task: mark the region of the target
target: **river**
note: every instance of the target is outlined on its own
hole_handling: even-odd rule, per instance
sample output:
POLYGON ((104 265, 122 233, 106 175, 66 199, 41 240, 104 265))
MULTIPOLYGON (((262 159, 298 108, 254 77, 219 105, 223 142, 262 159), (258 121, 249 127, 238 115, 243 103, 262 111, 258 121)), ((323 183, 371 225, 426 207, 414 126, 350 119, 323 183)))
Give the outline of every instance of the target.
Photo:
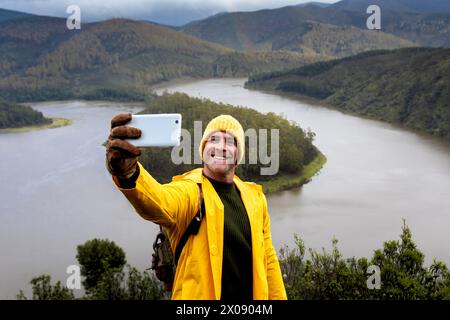
MULTIPOLYGON (((305 187, 270 195, 268 199, 272 223, 272 235, 276 250, 285 245, 293 246, 295 232, 303 238, 307 246, 317 249, 330 248, 333 235, 339 240, 339 247, 345 256, 371 256, 373 250, 382 246, 383 241, 397 239, 401 231, 402 219, 411 227, 414 239, 427 258, 427 262, 436 257, 450 264, 450 196, 450 144, 446 141, 383 123, 347 115, 337 111, 287 98, 243 88, 244 79, 214 79, 166 85, 158 90, 179 91, 221 102, 250 107, 262 112, 280 113, 316 133, 315 145, 329 158, 325 166, 305 187)), ((101 144, 107 139, 110 118, 117 112, 138 110, 134 105, 70 101, 45 104, 37 104, 33 107, 50 117, 64 117, 74 119, 72 126, 29 132, 0 134, 0 147, 2 154, 0 169, 2 200, 0 204, 0 299, 14 299, 20 288, 29 291, 28 283, 32 277, 45 273, 65 283, 67 266, 76 264, 76 246, 92 238, 109 238, 126 250, 128 263, 141 269, 148 268, 152 242, 158 227, 138 217, 128 202, 114 186, 104 166, 104 148, 101 144)))

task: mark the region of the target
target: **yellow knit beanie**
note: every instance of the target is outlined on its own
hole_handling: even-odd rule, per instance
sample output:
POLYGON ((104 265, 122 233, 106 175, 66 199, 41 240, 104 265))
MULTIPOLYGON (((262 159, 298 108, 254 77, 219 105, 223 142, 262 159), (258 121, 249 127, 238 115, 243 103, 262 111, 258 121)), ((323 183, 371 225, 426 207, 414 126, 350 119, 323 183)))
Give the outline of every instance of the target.
POLYGON ((203 152, 206 141, 214 132, 220 131, 224 131, 234 136, 237 142, 237 165, 241 162, 243 158, 245 150, 245 142, 244 131, 241 125, 238 120, 233 117, 229 115, 220 115, 210 121, 204 131, 200 144, 199 149, 200 155, 203 161, 203 152))

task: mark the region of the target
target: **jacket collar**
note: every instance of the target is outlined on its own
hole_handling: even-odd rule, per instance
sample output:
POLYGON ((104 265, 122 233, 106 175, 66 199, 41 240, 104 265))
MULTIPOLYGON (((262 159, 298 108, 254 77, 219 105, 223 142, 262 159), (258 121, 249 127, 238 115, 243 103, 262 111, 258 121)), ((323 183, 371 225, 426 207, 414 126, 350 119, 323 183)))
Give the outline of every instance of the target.
MULTIPOLYGON (((203 176, 202 171, 203 169, 204 168, 200 167, 187 172, 180 175, 177 175, 172 178, 173 181, 186 180, 184 179, 190 180, 198 184, 202 184, 203 176)), ((235 174, 233 178, 233 181, 240 190, 242 191, 240 187, 242 187, 243 181, 235 174)))

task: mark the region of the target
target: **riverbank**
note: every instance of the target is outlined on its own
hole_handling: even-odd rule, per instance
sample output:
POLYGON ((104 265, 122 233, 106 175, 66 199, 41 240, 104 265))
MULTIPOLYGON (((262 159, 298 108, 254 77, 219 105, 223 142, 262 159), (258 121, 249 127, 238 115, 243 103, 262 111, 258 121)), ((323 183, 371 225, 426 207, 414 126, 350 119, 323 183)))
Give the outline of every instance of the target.
POLYGON ((366 120, 380 122, 392 126, 392 128, 398 129, 416 134, 430 139, 435 138, 441 139, 446 143, 450 143, 450 139, 444 137, 438 136, 434 134, 420 129, 414 128, 398 122, 385 120, 379 117, 362 114, 355 111, 340 108, 328 102, 309 96, 302 94, 277 90, 267 85, 255 85, 246 83, 244 86, 245 89, 269 94, 290 99, 313 106, 326 108, 330 110, 337 111, 345 115, 356 117, 366 120))
POLYGON ((294 69, 270 73, 263 73, 251 76, 245 88, 273 88, 281 94, 286 92, 310 96, 317 99, 322 103, 331 104, 334 108, 351 112, 377 120, 406 127, 450 140, 450 129, 448 101, 450 97, 450 66, 444 62, 450 58, 450 50, 442 48, 409 48, 389 51, 371 51, 342 59, 312 64, 294 69))
POLYGON ((109 104, 113 106, 119 106, 124 105, 134 107, 144 107, 144 102, 139 101, 127 102, 119 101, 101 100, 97 100, 75 99, 69 99, 67 100, 55 100, 28 102, 21 103, 22 105, 31 106, 29 107, 38 106, 59 106, 62 104, 72 103, 77 102, 81 102, 87 105, 97 106, 102 105, 109 104))
POLYGON ((55 117, 53 118, 48 118, 52 120, 52 123, 48 124, 36 125, 22 127, 14 128, 10 128, 0 129, 0 133, 17 133, 33 131, 38 130, 49 129, 61 127, 70 125, 74 122, 71 119, 55 117))
POLYGON ((318 173, 322 168, 325 164, 327 160, 326 156, 319 151, 315 159, 305 166, 301 175, 279 175, 275 180, 269 181, 255 181, 263 186, 263 190, 265 194, 274 193, 290 189, 299 187, 311 181, 312 177, 318 173))

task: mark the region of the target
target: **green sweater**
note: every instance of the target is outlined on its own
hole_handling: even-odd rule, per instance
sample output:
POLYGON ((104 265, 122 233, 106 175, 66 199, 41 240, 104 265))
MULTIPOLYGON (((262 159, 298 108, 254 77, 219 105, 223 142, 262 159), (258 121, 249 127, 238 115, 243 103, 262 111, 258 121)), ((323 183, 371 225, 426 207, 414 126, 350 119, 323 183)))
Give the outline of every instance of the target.
POLYGON ((222 285, 221 300, 226 300, 243 301, 252 300, 253 296, 252 259, 252 249, 251 230, 247 212, 240 196, 240 192, 233 183, 222 183, 208 178, 212 184, 220 198, 224 206, 224 230, 223 253, 222 276, 222 285))

